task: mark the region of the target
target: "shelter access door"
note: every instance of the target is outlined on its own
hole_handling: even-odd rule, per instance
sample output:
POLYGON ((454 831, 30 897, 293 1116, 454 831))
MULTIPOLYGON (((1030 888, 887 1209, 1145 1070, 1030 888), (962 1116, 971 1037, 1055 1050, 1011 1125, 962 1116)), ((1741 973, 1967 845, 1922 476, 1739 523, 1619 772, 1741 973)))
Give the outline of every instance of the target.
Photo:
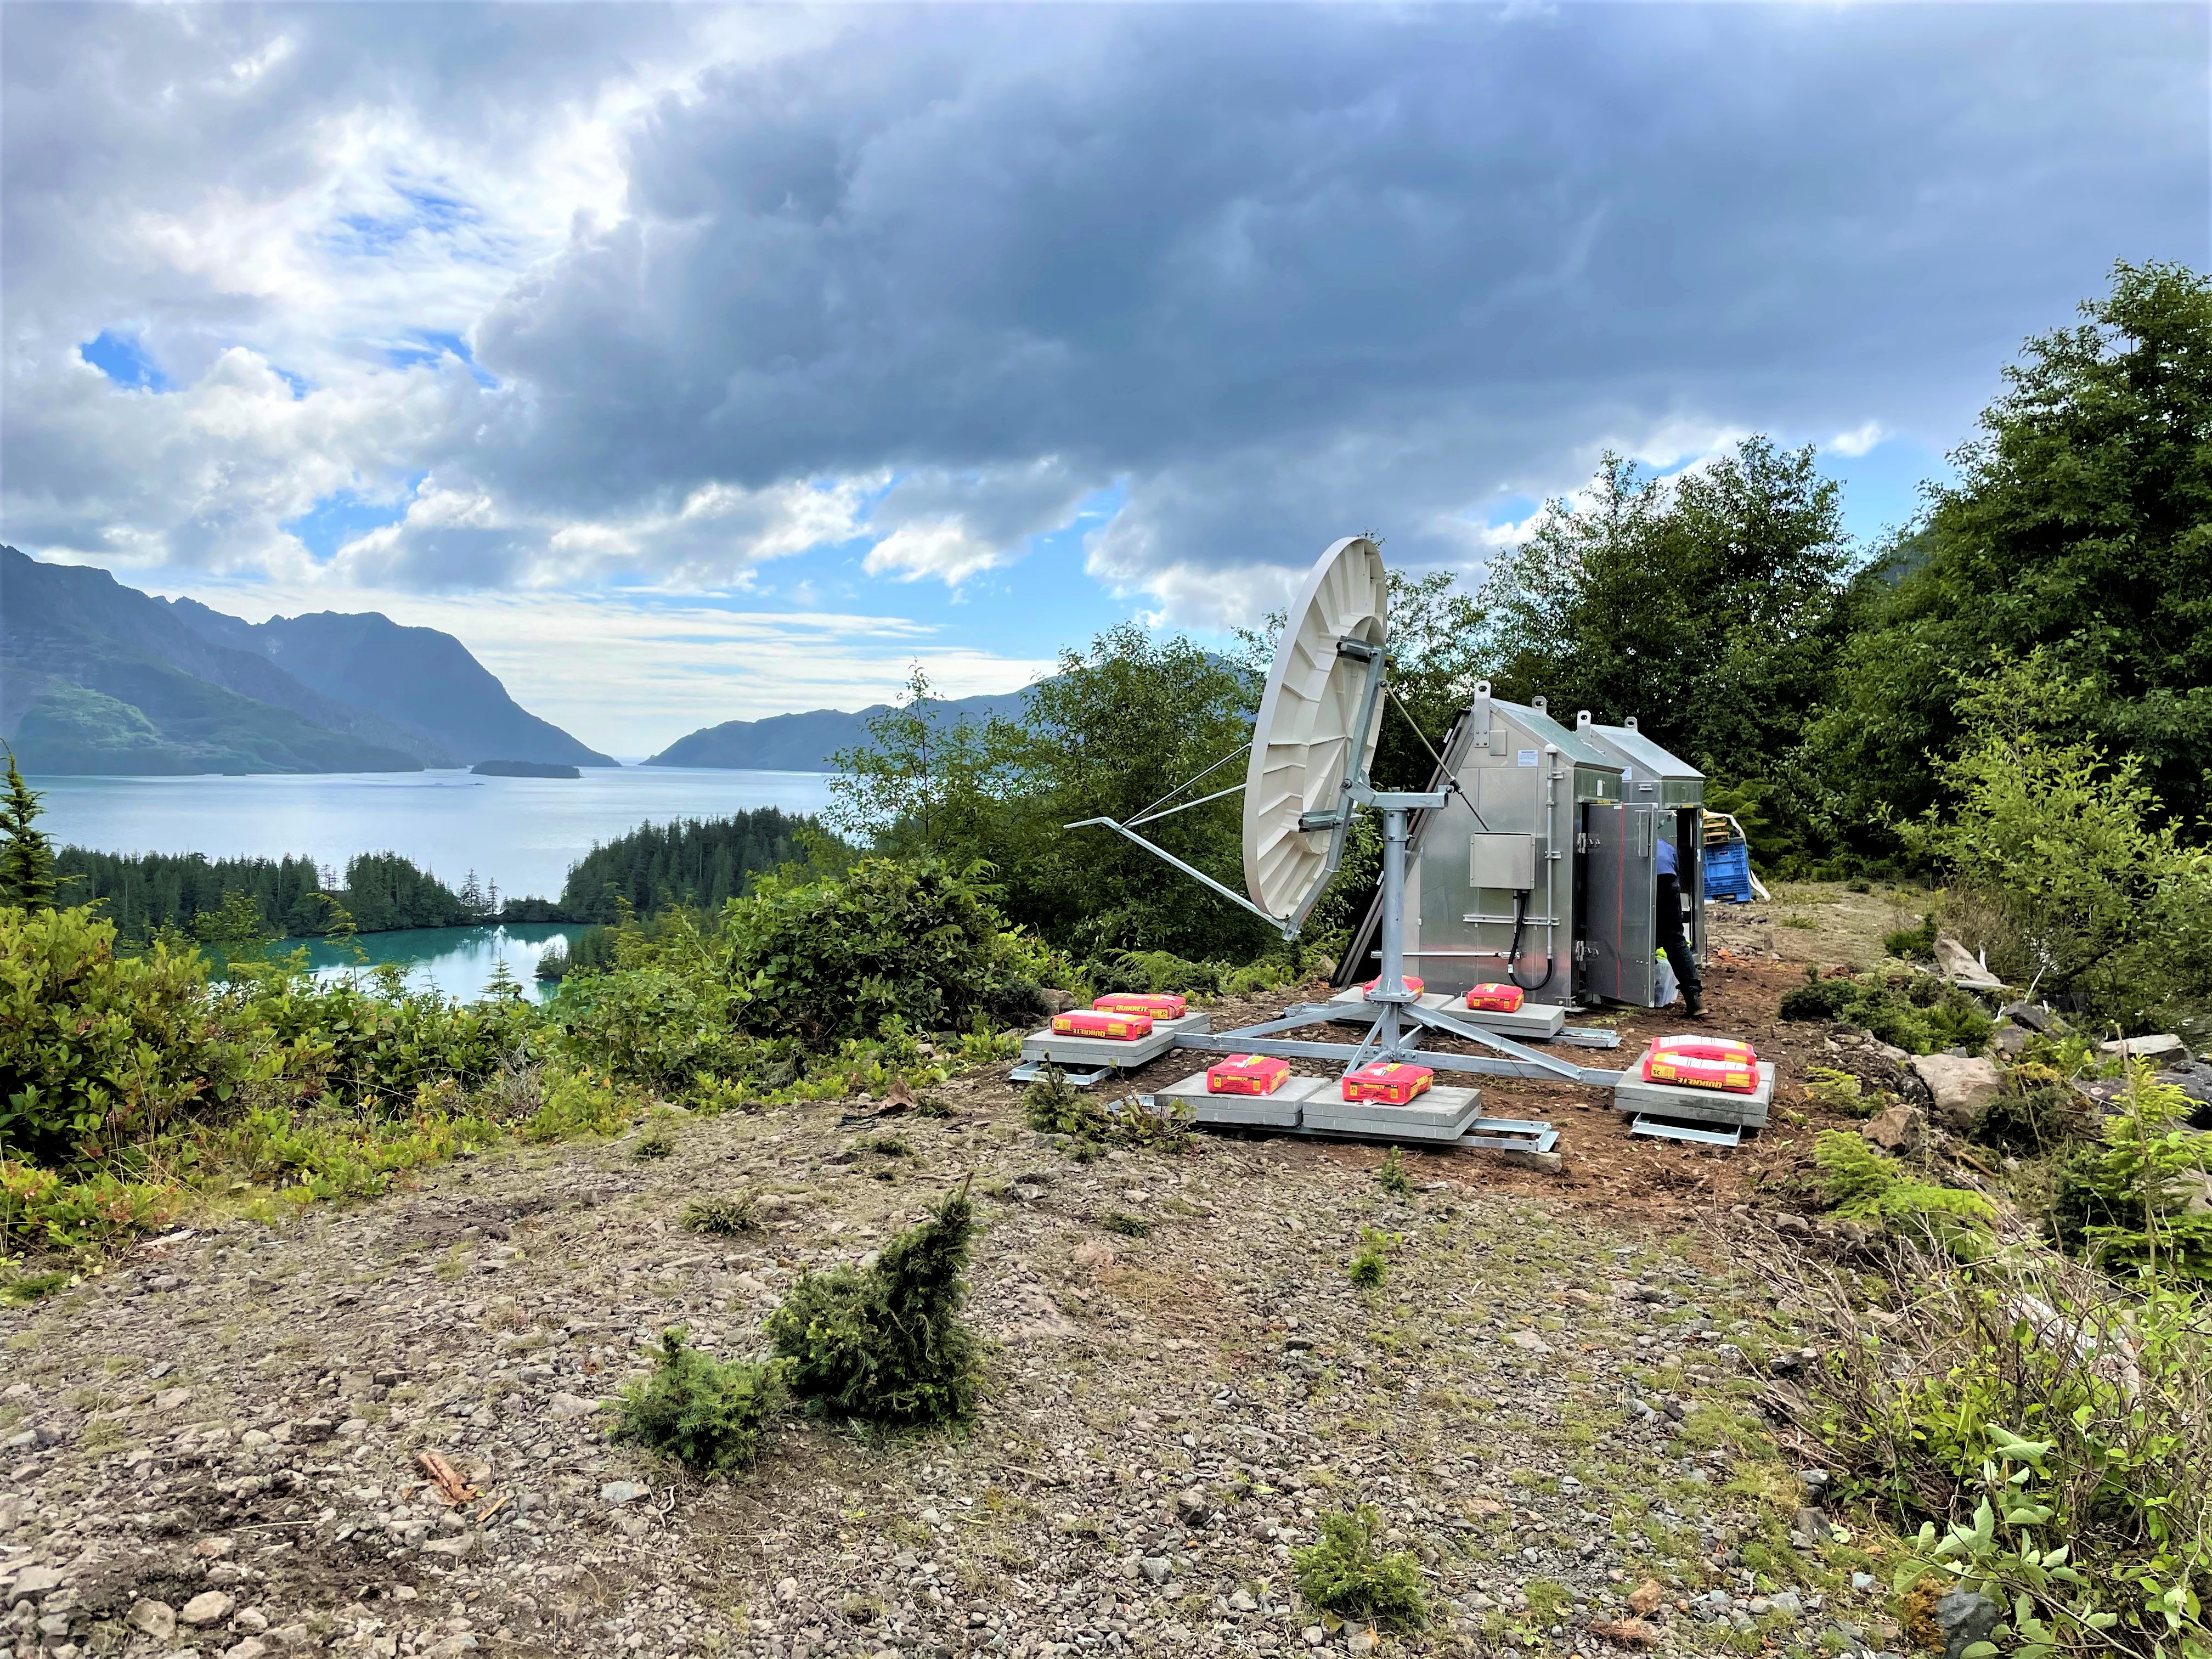
POLYGON ((1652 1006, 1656 989, 1655 959, 1656 902, 1655 811, 1643 807, 1592 802, 1586 804, 1583 944, 1585 951, 1586 994, 1640 1007, 1652 1006))

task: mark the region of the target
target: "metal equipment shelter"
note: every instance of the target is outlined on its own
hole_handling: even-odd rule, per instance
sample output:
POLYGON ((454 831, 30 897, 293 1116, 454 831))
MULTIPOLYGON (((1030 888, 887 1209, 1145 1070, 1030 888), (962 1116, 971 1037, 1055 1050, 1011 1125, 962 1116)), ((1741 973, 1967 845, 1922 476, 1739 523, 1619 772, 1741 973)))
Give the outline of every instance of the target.
MULTIPOLYGON (((1478 982, 1510 979, 1535 1003, 1570 1006, 1602 1001, 1660 1006, 1656 950, 1657 844, 1663 836, 1674 843, 1692 948, 1703 961, 1701 774, 1640 733, 1632 718, 1620 726, 1597 725, 1585 710, 1571 728, 1552 717, 1543 698, 1526 706, 1492 697, 1486 682, 1449 732, 1431 790, 1455 783, 1459 798, 1413 818, 1407 873, 1406 965, 1433 990, 1457 996, 1478 982)), ((1370 976, 1375 970, 1382 901, 1379 893, 1340 964, 1340 983, 1370 976)))

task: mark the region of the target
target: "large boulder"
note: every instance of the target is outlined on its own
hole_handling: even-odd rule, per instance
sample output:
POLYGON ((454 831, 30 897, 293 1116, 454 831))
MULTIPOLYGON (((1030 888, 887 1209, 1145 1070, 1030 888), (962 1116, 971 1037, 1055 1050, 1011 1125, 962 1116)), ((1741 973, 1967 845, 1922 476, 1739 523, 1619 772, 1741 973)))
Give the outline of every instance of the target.
POLYGON ((2002 983, 1982 962, 1957 939, 1947 935, 1941 935, 1935 940, 1934 953, 1938 972, 1944 977, 1968 988, 1990 989, 2001 988, 2002 983))
POLYGON ((1970 1129, 1984 1105, 1998 1093, 2002 1081, 1996 1063, 1990 1060, 1943 1054, 1916 1055, 1911 1063, 1913 1073, 1929 1088, 1935 1117, 1947 1127, 1962 1134, 1970 1129))
POLYGON ((2099 1044, 2100 1049, 2104 1054, 2130 1059, 2148 1059, 2157 1066, 2186 1062, 2191 1057, 2183 1039, 2178 1035, 2167 1033, 2111 1040, 2099 1044))
POLYGON ((1861 1134, 1871 1145, 1893 1154, 1903 1154, 1917 1149, 1923 1139, 1927 1121, 1918 1107, 1899 1103, 1875 1116, 1862 1126, 1861 1134))

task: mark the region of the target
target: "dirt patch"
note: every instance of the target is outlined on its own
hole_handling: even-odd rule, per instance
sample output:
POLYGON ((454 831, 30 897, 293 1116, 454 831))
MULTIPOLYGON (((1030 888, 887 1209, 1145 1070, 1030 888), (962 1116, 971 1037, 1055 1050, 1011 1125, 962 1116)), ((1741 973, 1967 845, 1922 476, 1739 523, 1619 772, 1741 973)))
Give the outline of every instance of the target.
MULTIPOLYGON (((1826 1619, 1880 1620, 1838 1564, 1805 1563, 1793 1612, 1777 1613, 1735 1553, 1787 1528, 1795 1477, 1736 1425, 1761 1389, 1752 1359, 1788 1335, 1725 1240, 1730 1209, 1788 1167, 1820 1119, 1778 1104, 1774 1127, 1735 1154, 1632 1138, 1601 1092, 1514 1079, 1486 1080, 1488 1109, 1559 1122, 1565 1169, 1551 1176, 1483 1154, 1407 1151, 1412 1202, 1376 1187, 1381 1147, 1200 1135, 1183 1155, 1120 1150, 1078 1164, 1028 1130, 1004 1066, 947 1086, 951 1118, 899 1117, 912 1158, 841 1159, 869 1119, 854 1102, 677 1122, 672 1154, 640 1167, 622 1141, 506 1152, 425 1173, 414 1188, 367 1205, 313 1208, 281 1229, 241 1221, 173 1243, 40 1305, 3 1313, 12 1444, 0 1515, 0 1574, 52 1566, 46 1612, 93 1652, 161 1653, 118 1621, 140 1595, 177 1607, 210 1589, 231 1600, 193 1644, 349 1654, 903 1656, 1270 1653, 1345 1642, 1291 1593, 1291 1558, 1329 1510, 1370 1501, 1421 1563, 1437 1620, 1413 1646, 1439 1651, 1540 1644, 1593 1656, 1646 1576, 1668 1585, 1665 1644, 1686 1654, 1816 1644, 1826 1619), (969 1308, 992 1344, 983 1409, 963 1432, 886 1437, 798 1420, 738 1480, 704 1484, 608 1440, 604 1407, 672 1323, 718 1353, 757 1352, 762 1322, 799 1273, 861 1258, 971 1171, 987 1199, 969 1308), (719 1239, 681 1228, 686 1200, 744 1188, 784 1198, 761 1231, 719 1239), (427 1449, 461 1468, 483 1497, 458 1510, 441 1503, 417 1462, 427 1449), (1357 1287, 1344 1267, 1367 1228, 1389 1239, 1385 1283, 1357 1287), (1115 1212, 1151 1224, 1144 1237, 1105 1231, 1115 1212)), ((1826 1035, 1773 1019, 1788 963, 1724 960, 1712 973, 1710 1028, 1749 1037, 1794 1080, 1826 1035)), ((1674 1017, 1626 1018, 1621 1060, 1674 1017)), ((1217 1028, 1262 1018, 1288 996, 1217 1010, 1217 1028)), ((1139 1079, 1161 1082, 1191 1068, 1187 1054, 1139 1079)))

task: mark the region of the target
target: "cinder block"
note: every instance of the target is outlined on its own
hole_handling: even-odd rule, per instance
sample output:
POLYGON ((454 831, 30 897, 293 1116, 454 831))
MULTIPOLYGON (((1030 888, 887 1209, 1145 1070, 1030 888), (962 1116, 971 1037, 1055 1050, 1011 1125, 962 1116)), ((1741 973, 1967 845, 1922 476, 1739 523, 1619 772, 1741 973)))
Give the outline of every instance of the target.
POLYGON ((1623 1113, 1685 1121, 1763 1127, 1767 1121, 1776 1078, 1776 1066, 1771 1062, 1759 1063, 1759 1084, 1755 1092, 1745 1093, 1647 1082, 1627 1073, 1615 1088, 1613 1107, 1623 1113))
POLYGON ((1318 1093, 1334 1091, 1336 1079, 1292 1076, 1275 1093, 1263 1097, 1208 1093, 1203 1071, 1158 1090, 1152 1097, 1163 1110, 1174 1104, 1188 1109, 1194 1122, 1291 1129, 1301 1127, 1303 1104, 1318 1093))
POLYGON ((1346 1102, 1341 1098, 1337 1079, 1328 1080, 1324 1091, 1305 1103, 1303 1126, 1309 1130, 1427 1140, 1456 1139, 1480 1114, 1480 1090, 1434 1085, 1405 1106, 1376 1102, 1346 1102))
POLYGON ((1021 1058, 1024 1060, 1048 1060, 1064 1066, 1136 1068, 1150 1063, 1175 1046, 1178 1032, 1210 1033, 1211 1014, 1194 1012, 1177 1019, 1155 1021, 1150 1036, 1133 1040, 1056 1035, 1048 1027, 1024 1039, 1021 1058))

